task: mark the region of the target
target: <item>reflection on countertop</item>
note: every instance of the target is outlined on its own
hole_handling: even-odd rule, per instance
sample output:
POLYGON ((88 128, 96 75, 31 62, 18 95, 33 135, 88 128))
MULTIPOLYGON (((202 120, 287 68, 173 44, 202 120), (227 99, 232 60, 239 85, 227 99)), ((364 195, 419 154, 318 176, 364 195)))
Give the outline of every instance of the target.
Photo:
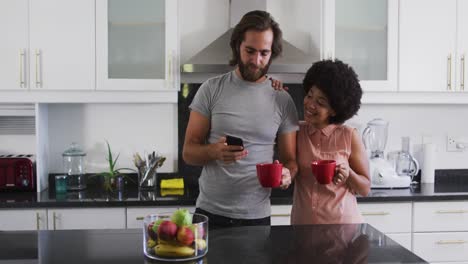
MULTIPOLYGON (((309 225, 287 226, 252 226, 221 229, 210 231, 209 236, 209 253, 201 259, 182 263, 227 263, 334 263, 428 263, 368 224, 349 224, 347 225, 309 225)), ((105 263, 121 264, 132 263, 163 263, 145 258, 143 254, 142 229, 69 230, 17 231, 0 232, 0 241, 3 249, 0 254, 0 262, 17 263, 26 263, 21 261, 27 259, 38 261, 30 263, 66 263, 70 264, 105 263)))

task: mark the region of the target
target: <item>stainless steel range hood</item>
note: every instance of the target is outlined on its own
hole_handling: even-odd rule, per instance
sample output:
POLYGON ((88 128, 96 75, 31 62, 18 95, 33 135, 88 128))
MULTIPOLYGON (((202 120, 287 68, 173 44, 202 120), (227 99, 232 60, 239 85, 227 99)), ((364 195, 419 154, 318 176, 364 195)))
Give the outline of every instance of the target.
MULTIPOLYGON (((235 68, 228 64, 231 55, 231 51, 229 43, 233 28, 231 28, 214 41, 191 58, 181 66, 181 70, 182 74, 187 73, 202 74, 225 73, 235 68)), ((274 74, 301 74, 305 73, 312 63, 319 59, 319 55, 311 55, 297 48, 283 38, 283 50, 282 55, 276 58, 270 66, 269 73, 274 74)), ((245 13, 252 10, 266 10, 266 0, 230 0, 230 21, 231 27, 234 27, 245 13)))

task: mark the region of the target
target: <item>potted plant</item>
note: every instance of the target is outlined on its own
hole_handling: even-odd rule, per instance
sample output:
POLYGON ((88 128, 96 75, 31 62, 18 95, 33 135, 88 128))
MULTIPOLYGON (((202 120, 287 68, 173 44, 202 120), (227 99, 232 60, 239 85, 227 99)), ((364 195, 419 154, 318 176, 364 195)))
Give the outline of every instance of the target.
POLYGON ((122 171, 137 172, 133 169, 129 168, 116 168, 116 163, 121 153, 117 154, 117 156, 114 160, 112 153, 109 143, 106 140, 107 147, 107 151, 108 151, 106 159, 108 161, 109 165, 108 171, 97 174, 97 176, 102 176, 104 180, 103 188, 107 191, 112 191, 115 189, 119 190, 123 189, 124 181, 123 177, 126 177, 126 175, 120 172, 122 171))

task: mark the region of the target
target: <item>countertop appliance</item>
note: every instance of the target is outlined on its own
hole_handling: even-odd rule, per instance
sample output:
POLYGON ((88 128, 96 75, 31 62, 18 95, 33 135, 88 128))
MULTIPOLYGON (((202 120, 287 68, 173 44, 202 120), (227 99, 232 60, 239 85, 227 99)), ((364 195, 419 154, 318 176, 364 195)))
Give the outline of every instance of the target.
POLYGON ((8 155, 0 155, 0 191, 36 191, 36 172, 35 157, 30 154, 23 154, 15 155, 12 154, 8 155))
POLYGON ((388 132, 388 122, 379 118, 370 120, 363 132, 362 136, 365 147, 371 152, 370 161, 370 166, 371 188, 409 188, 412 179, 408 176, 399 176, 396 171, 394 166, 384 158, 384 150, 387 142, 388 132))

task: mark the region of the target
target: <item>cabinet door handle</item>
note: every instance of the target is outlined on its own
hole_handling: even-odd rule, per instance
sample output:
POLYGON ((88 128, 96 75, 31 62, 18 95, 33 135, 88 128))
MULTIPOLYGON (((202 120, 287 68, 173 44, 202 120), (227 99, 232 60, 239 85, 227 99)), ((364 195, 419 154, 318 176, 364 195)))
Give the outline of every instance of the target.
POLYGON ((437 210, 436 213, 441 214, 459 214, 468 213, 468 210, 437 210))
POLYGON ((41 51, 38 49, 36 49, 35 52, 35 69, 36 87, 40 89, 42 81, 40 77, 41 77, 41 70, 40 66, 41 64, 40 60, 41 58, 41 51))
POLYGON ((381 211, 382 212, 362 212, 362 215, 365 216, 377 216, 381 215, 381 216, 385 215, 389 215, 390 214, 389 212, 385 212, 381 211))
POLYGON ((56 217, 57 217, 55 212, 53 212, 53 230, 56 230, 56 217))
POLYGON ((167 67, 168 69, 168 78, 167 83, 168 87, 166 88, 170 88, 173 82, 173 66, 172 51, 170 51, 168 55, 168 63, 167 67))
POLYGON ((36 224, 37 230, 40 230, 40 216, 39 212, 36 212, 36 224))
POLYGON ((144 217, 142 216, 137 216, 136 219, 137 220, 139 221, 144 220, 144 217))
POLYGON ((271 214, 272 217, 288 217, 292 215, 285 213, 283 214, 271 214))
POLYGON ((451 55, 450 53, 447 57, 447 90, 449 91, 453 90, 451 88, 451 59, 452 61, 451 56, 451 55))
POLYGON ((461 73, 460 82, 460 90, 463 91, 464 91, 464 86, 465 70, 465 55, 462 55, 460 61, 460 69, 461 73))
POLYGON ((435 243, 442 245, 443 244, 463 244, 468 242, 464 240, 440 240, 435 243))
POLYGON ((25 85, 24 70, 25 49, 20 49, 19 54, 19 58, 20 62, 19 67, 19 84, 22 89, 25 85))

